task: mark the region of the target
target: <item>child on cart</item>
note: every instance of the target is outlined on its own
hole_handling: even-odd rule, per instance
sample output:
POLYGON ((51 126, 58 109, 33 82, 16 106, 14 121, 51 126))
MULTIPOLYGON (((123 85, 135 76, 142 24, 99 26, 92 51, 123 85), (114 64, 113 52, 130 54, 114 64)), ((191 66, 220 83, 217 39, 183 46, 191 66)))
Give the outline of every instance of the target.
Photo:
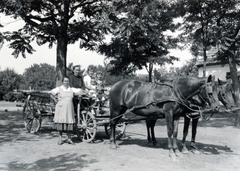
POLYGON ((96 105, 99 105, 100 109, 99 108, 100 112, 101 113, 105 113, 102 110, 102 108, 104 105, 106 98, 107 98, 105 92, 104 94, 105 88, 105 83, 103 77, 104 77, 102 71, 98 71, 97 70, 95 79, 96 83, 96 89, 97 97, 97 101, 96 105))

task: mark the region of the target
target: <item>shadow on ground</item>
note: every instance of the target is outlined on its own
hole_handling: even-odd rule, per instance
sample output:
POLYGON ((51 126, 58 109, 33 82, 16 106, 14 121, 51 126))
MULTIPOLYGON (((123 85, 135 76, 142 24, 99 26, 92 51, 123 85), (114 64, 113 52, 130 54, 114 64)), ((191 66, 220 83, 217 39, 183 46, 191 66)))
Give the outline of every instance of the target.
POLYGON ((38 141, 39 137, 47 139, 50 139, 57 136, 57 134, 56 130, 52 129, 51 124, 48 123, 48 125, 44 125, 45 123, 43 122, 43 126, 38 133, 28 133, 26 129, 25 130, 22 117, 22 113, 19 111, 13 111, 9 112, 0 112, 0 133, 1 131, 0 140, 0 144, 4 142, 11 142, 19 140, 30 141, 38 141))
MULTIPOLYGON (((133 138, 127 134, 123 139, 119 141, 118 145, 120 146, 137 145, 141 147, 152 148, 154 148, 168 150, 168 138, 156 138, 157 142, 156 146, 151 143, 147 143, 149 142, 145 139, 135 138, 133 138)), ((228 146, 224 146, 212 144, 196 143, 197 148, 198 146, 198 151, 205 154, 210 155, 217 155, 223 153, 233 153, 233 151, 228 146)), ((190 147, 191 142, 187 141, 186 140, 187 147, 190 151, 193 150, 195 150, 190 147)), ((182 141, 178 140, 178 145, 180 152, 182 149, 181 142, 182 141)))
POLYGON ((76 154, 69 154, 59 155, 54 157, 44 158, 46 159, 41 159, 33 163, 27 163, 29 164, 23 163, 19 163, 16 161, 9 163, 8 166, 9 170, 42 170, 40 171, 50 170, 50 168, 52 168, 51 170, 57 171, 74 170, 80 170, 84 168, 93 163, 99 162, 96 160, 89 160, 83 159, 87 157, 87 155, 81 155, 74 153, 76 154))

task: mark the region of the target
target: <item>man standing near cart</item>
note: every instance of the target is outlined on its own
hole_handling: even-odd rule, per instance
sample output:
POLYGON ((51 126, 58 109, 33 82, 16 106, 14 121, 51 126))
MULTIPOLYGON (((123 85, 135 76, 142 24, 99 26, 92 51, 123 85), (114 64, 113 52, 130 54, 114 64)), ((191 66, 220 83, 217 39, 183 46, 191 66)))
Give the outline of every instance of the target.
MULTIPOLYGON (((84 90, 85 90, 85 87, 82 75, 81 74, 80 65, 77 65, 73 66, 73 73, 69 74, 69 83, 70 87, 76 88, 80 88, 84 90)), ((78 100, 77 98, 73 98, 74 112, 77 113, 77 108, 78 100)))
POLYGON ((85 89, 85 87, 82 75, 81 74, 80 65, 77 65, 73 66, 73 73, 71 74, 69 74, 70 83, 70 87, 85 89))

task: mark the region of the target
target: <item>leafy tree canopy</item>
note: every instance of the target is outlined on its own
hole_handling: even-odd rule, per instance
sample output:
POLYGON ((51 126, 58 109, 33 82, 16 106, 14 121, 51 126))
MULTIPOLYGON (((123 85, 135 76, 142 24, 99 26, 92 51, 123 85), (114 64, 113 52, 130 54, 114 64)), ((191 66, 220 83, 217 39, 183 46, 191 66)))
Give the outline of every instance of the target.
POLYGON ((113 37, 110 43, 103 43, 100 47, 99 52, 105 55, 106 57, 111 59, 110 64, 113 66, 110 72, 117 75, 120 74, 128 74, 135 71, 137 69, 142 69, 143 67, 147 67, 147 63, 152 63, 161 65, 165 63, 172 63, 172 61, 177 60, 177 58, 169 55, 169 49, 175 47, 176 40, 173 39, 165 34, 164 33, 165 31, 170 30, 174 31, 176 27, 173 23, 174 12, 171 10, 171 6, 164 1, 160 1, 154 0, 155 1, 143 0, 139 1, 135 0, 136 1, 114 1, 113 5, 116 11, 112 16, 114 23, 110 26, 112 26, 112 33, 113 37))
POLYGON ((54 79, 56 78, 55 71, 55 67, 46 63, 41 63, 43 64, 33 64, 31 67, 27 68, 23 74, 27 87, 28 85, 28 89, 30 88, 36 90, 50 90, 54 88, 56 80, 54 79))
POLYGON ((55 42, 57 45, 57 58, 56 62, 57 80, 57 85, 61 84, 61 78, 66 72, 67 45, 73 43, 80 42, 79 48, 85 48, 89 50, 96 50, 98 45, 103 39, 109 28, 108 23, 109 22, 108 15, 108 7, 112 5, 111 1, 103 0, 47 0, 49 1, 41 0, 3 0, 0 5, 0 12, 13 17, 17 18, 19 17, 25 21, 25 25, 16 32, 5 32, 4 37, 6 40, 11 41, 10 48, 14 49, 13 56, 18 57, 20 53, 24 58, 26 52, 33 54, 34 50, 30 43, 35 40, 39 46, 48 43, 50 49, 55 42))

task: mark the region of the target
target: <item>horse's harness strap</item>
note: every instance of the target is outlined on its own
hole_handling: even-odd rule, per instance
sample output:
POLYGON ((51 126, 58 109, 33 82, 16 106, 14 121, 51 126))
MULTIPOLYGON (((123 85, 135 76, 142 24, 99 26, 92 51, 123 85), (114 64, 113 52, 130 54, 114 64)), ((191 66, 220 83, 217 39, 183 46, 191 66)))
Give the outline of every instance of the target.
MULTIPOLYGON (((201 91, 208 83, 203 84, 200 88, 201 89, 199 89, 191 94, 186 98, 182 95, 179 89, 177 88, 176 83, 178 81, 174 81, 173 84, 173 85, 165 83, 157 82, 157 84, 161 85, 165 85, 170 87, 174 90, 173 91, 177 97, 178 98, 177 100, 169 99, 166 101, 173 101, 178 103, 184 106, 190 110, 194 112, 199 112, 202 117, 202 111, 200 106, 198 106, 198 109, 198 110, 192 108, 191 106, 197 106, 197 105, 192 104, 188 99, 197 94, 199 94, 203 101, 206 102, 203 97, 202 97, 200 93, 201 91)), ((154 103, 162 103, 160 102, 162 101, 157 101, 154 103)), ((165 101, 167 100, 163 101, 162 102, 167 102, 165 101)))

